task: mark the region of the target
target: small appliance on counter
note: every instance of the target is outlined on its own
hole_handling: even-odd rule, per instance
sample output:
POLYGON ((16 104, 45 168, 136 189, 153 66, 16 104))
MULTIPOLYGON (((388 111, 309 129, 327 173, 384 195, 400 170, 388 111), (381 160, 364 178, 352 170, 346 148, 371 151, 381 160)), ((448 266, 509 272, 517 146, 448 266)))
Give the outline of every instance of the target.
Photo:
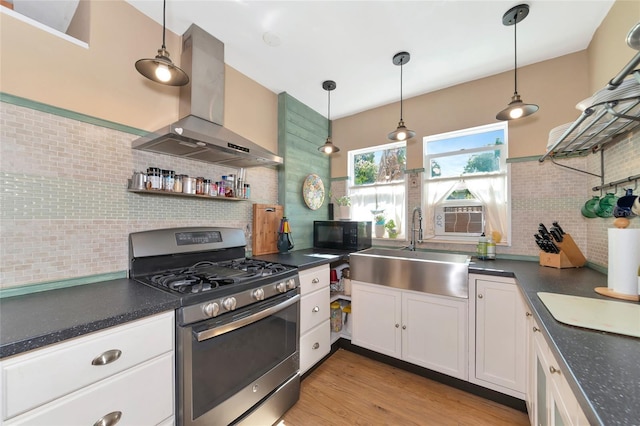
POLYGON ((351 221, 335 220, 333 221, 314 221, 313 238, 313 245, 314 249, 326 249, 350 251, 357 251, 366 249, 372 246, 372 221, 351 221))

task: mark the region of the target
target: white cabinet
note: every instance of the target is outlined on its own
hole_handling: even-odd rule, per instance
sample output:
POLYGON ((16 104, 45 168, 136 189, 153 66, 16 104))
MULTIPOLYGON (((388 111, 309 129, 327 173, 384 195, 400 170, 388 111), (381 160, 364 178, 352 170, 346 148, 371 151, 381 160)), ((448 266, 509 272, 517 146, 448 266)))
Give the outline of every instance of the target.
POLYGON ((520 292, 514 279, 504 277, 470 274, 469 279, 470 309, 469 320, 469 344, 470 350, 469 381, 477 384, 521 399, 525 398, 526 376, 526 319, 524 305, 520 292))
POLYGON ((396 289, 374 284, 352 281, 352 343, 356 345, 461 379, 467 380, 467 300, 396 289))
POLYGON ((553 355, 544 338, 543 332, 534 320, 531 331, 533 346, 533 356, 531 370, 533 377, 532 385, 527 390, 533 394, 527 396, 528 399, 532 399, 533 413, 531 420, 532 424, 544 426, 567 425, 589 425, 588 421, 564 376, 565 373, 553 355))
POLYGON ((120 417, 119 425, 156 424, 172 420, 174 415, 174 313, 171 311, 77 338, 27 353, 5 359, 0 362, 0 378, 2 385, 2 423, 7 425, 20 424, 38 425, 65 424, 93 424, 108 417, 120 417))
POLYGON ((329 322, 330 312, 330 292, 329 283, 330 279, 329 264, 305 270, 299 272, 301 301, 300 306, 300 374, 303 374, 330 352, 330 326, 329 322))

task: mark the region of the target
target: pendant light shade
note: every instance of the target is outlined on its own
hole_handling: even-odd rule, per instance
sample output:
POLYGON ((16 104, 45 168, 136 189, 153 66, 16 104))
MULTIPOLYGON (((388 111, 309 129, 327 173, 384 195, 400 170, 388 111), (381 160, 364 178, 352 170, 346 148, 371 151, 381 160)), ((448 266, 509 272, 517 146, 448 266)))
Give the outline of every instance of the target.
POLYGON ((326 154, 330 154, 339 152, 341 150, 336 146, 332 144, 331 137, 331 130, 330 107, 330 94, 336 87, 335 81, 327 80, 322 83, 323 89, 327 91, 328 95, 328 112, 327 116, 328 122, 328 136, 324 145, 320 146, 318 150, 326 154))
POLYGON ((410 58, 410 54, 407 52, 400 52, 395 54, 392 60, 394 65, 399 65, 400 67, 400 118, 397 129, 388 134, 388 139, 392 141, 403 141, 415 137, 415 132, 407 128, 403 120, 403 106, 402 87, 403 65, 409 62, 410 58))
POLYGON ((507 107, 496 115, 496 119, 501 120, 512 120, 528 116, 534 113, 539 109, 538 105, 532 104, 526 104, 522 101, 520 96, 517 91, 517 24, 526 18, 529 12, 529 6, 525 4, 521 4, 510 9, 503 16, 503 24, 506 26, 514 25, 514 93, 507 107))
POLYGON ((166 0, 163 0, 163 36, 162 45, 154 58, 136 60, 135 66, 139 73, 147 78, 158 83, 174 86, 181 86, 186 85, 189 81, 188 75, 171 61, 169 52, 166 50, 165 41, 166 25, 165 27, 166 9, 166 0))

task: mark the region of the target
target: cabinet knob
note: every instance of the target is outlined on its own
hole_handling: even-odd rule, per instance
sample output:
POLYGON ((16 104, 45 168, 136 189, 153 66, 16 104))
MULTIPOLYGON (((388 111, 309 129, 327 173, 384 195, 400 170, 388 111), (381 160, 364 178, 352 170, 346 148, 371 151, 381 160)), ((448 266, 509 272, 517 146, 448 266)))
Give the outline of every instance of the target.
POLYGON ((317 342, 313 344, 312 349, 314 349, 314 350, 319 348, 320 346, 318 342, 317 342))
POLYGON ((395 326, 395 328, 399 328, 399 324, 396 323, 395 326))
POLYGON ((533 329, 532 327, 533 332, 539 332, 540 330, 540 329, 534 326, 533 329))
POLYGON ((478 298, 481 299, 483 298, 483 295, 482 294, 478 294, 478 298))
POLYGON ((404 330, 406 330, 406 325, 403 325, 402 328, 404 330))
POLYGON ((312 312, 319 312, 320 309, 319 306, 315 306, 312 310, 312 312))
POLYGON ((529 312, 526 312, 526 317, 530 317, 533 315, 529 312))
POLYGON ((93 426, 112 426, 117 424, 120 420, 122 416, 122 412, 120 411, 115 411, 110 413, 109 413, 99 419, 95 422, 93 426))
POLYGON ((554 373, 561 374, 561 371, 558 369, 552 366, 550 366, 549 369, 550 373, 554 373))
POLYGON ((114 362, 119 359, 122 354, 122 351, 115 349, 106 351, 92 360, 91 364, 97 366, 105 365, 114 362))
POLYGON ((319 278, 315 278, 310 281, 314 284, 316 284, 320 282, 319 278))

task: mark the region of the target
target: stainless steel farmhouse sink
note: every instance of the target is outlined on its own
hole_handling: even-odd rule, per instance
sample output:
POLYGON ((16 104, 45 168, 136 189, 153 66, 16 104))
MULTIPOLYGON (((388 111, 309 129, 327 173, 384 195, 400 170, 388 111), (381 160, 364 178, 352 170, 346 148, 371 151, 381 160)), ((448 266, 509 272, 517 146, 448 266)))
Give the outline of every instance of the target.
POLYGON ((351 279, 359 281, 383 285, 391 287, 453 297, 468 298, 468 271, 470 256, 444 253, 372 248, 350 254, 351 279))

